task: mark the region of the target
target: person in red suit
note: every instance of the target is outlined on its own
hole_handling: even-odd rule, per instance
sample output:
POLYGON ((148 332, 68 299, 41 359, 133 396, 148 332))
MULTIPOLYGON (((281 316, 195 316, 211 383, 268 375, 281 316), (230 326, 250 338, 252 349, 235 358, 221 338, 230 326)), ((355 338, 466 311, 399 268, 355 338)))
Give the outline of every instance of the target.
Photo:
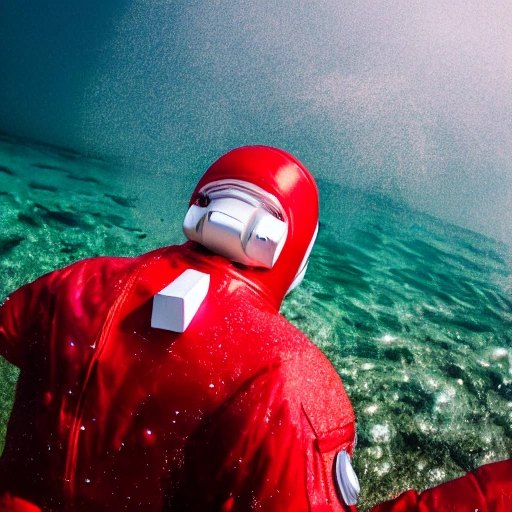
MULTIPOLYGON (((298 160, 280 149, 258 146, 235 149, 213 163, 194 190, 183 228, 190 241, 180 246, 165 247, 135 258, 93 258, 51 273, 13 292, 0 308, 0 354, 20 368, 16 397, 0 462, 0 511, 94 511, 337 512, 355 510, 360 485, 350 463, 356 441, 354 412, 339 377, 324 355, 301 333, 278 314, 281 301, 303 278, 318 226, 318 192, 313 178, 298 160)), ((375 508, 379 511, 512 511, 511 465, 509 461, 492 465, 420 495, 412 491, 375 508)))

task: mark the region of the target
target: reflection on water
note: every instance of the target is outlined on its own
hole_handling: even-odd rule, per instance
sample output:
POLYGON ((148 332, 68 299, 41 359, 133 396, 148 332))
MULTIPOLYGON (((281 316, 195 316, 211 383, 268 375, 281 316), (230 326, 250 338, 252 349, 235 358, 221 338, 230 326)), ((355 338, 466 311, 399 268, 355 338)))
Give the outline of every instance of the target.
MULTIPOLYGON (((362 508, 409 487, 423 488, 456 476, 483 463, 508 457, 512 454, 512 304, 508 248, 478 234, 455 227, 377 197, 319 181, 322 203, 321 229, 305 281, 283 304, 283 313, 326 353, 343 379, 358 416, 359 443, 354 461, 362 484, 362 508)), ((4 135, 0 141, 0 297, 46 272, 85 257, 97 255, 134 255, 159 246, 182 241, 181 221, 194 180, 165 176, 137 177, 99 160, 85 160, 74 152, 15 141, 4 135)), ((0 426, 3 436, 12 398, 17 371, 4 363, 1 367, 0 426)))
POLYGON ((307 281, 284 305, 283 313, 312 339, 326 353, 342 377, 358 417, 359 446, 356 451, 356 468, 362 480, 365 503, 374 503, 387 494, 410 487, 425 488, 457 476, 484 463, 509 457, 512 453, 512 302, 507 248, 489 239, 375 197, 353 197, 358 193, 320 182, 320 190, 324 200, 324 225, 313 253, 307 281))

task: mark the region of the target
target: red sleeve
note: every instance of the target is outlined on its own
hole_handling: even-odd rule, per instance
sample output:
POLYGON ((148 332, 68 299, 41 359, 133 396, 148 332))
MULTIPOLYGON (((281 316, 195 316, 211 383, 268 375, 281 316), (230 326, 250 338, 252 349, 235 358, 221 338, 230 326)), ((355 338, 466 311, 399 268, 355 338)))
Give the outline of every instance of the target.
POLYGON ((0 497, 0 512, 42 512, 39 507, 29 502, 17 497, 13 497, 7 493, 0 497))
POLYGON ((392 501, 383 503, 372 509, 372 512, 462 512, 470 511, 487 512, 512 512, 512 459, 504 461, 486 465, 458 479, 446 483, 418 494, 414 491, 408 491, 392 501))
POLYGON ((62 269, 50 273, 41 277, 35 281, 20 288, 6 298, 0 309, 0 355, 19 368, 25 359, 25 355, 32 343, 39 344, 50 334, 55 308, 59 310, 61 321, 82 324, 78 327, 90 334, 92 329, 98 329, 98 310, 105 311, 114 301, 121 289, 115 283, 121 283, 131 270, 130 266, 135 260, 128 258, 120 258, 103 257, 82 260, 62 269), (57 293, 61 304, 57 306, 57 293), (65 301, 66 309, 62 306, 65 301))
POLYGON ((4 357, 11 363, 20 367, 23 361, 25 352, 31 339, 41 334, 42 325, 47 317, 50 285, 60 271, 56 271, 42 277, 31 283, 23 286, 8 296, 0 307, 0 355, 4 357))
POLYGON ((300 406, 283 396, 283 381, 279 369, 269 369, 248 382, 235 396, 214 413, 188 441, 185 456, 184 466, 177 490, 171 490, 169 510, 191 511, 254 512, 341 512, 345 510, 337 498, 331 494, 332 469, 325 470, 325 461, 331 457, 332 446, 321 452, 300 406), (310 499, 312 485, 316 494, 310 499))

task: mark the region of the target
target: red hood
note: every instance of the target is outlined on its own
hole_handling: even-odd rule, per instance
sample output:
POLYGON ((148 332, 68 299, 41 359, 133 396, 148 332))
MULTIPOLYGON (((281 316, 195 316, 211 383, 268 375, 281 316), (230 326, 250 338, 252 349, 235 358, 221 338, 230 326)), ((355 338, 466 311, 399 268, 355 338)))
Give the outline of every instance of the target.
POLYGON ((195 189, 190 202, 191 206, 196 201, 200 189, 211 182, 224 179, 242 180, 255 184, 276 197, 285 211, 288 221, 288 235, 282 252, 272 269, 260 269, 238 266, 238 272, 268 295, 272 303, 278 308, 297 273, 316 229, 318 221, 318 191, 315 181, 303 164, 290 154, 282 150, 264 146, 248 146, 232 150, 224 155, 211 165, 200 180, 195 189))

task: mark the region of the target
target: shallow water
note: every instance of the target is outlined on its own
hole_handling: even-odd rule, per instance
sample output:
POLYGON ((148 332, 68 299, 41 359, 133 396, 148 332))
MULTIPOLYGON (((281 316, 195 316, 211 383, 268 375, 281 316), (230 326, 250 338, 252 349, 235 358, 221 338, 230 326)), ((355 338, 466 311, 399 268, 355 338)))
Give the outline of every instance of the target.
MULTIPOLYGON (((512 456, 512 294, 508 248, 502 244, 383 199, 320 181, 322 208, 320 233, 304 283, 286 300, 281 311, 325 352, 342 378, 357 414, 359 442, 354 461, 362 485, 361 510, 406 488, 424 488, 460 475, 483 463, 512 456)), ((135 255, 163 245, 182 242, 181 223, 198 171, 178 176, 160 172, 148 176, 98 160, 86 159, 75 152, 17 140, 3 134, 0 141, 0 298, 39 275, 82 258, 98 255, 135 255)), ((2 360, 0 380, 0 434, 3 439, 18 372, 2 360)))

